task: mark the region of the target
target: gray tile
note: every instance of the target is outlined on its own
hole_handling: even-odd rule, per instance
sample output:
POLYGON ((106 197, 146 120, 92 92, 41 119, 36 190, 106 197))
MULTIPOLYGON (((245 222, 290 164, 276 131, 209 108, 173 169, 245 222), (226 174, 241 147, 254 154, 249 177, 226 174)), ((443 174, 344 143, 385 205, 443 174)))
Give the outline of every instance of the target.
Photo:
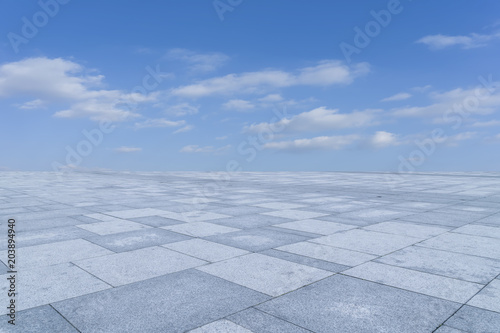
POLYGON ((467 303, 469 305, 488 310, 500 313, 500 280, 496 279, 492 281, 482 290, 467 303))
POLYGON ((483 284, 486 284, 494 278, 500 273, 500 261, 496 260, 463 254, 444 251, 416 246, 413 246, 385 256, 375 261, 384 263, 430 273, 483 284))
POLYGON ((449 319, 445 323, 445 325, 465 332, 476 333, 498 333, 500 325, 500 313, 485 310, 465 305, 459 310, 449 319))
POLYGON ((384 208, 366 208, 368 209, 363 209, 350 212, 344 213, 339 214, 338 217, 343 218, 349 218, 361 220, 368 220, 372 222, 381 222, 403 217, 412 214, 411 212, 395 210, 392 210, 384 208))
POLYGON ((473 255, 496 259, 500 259, 500 243, 498 239, 454 233, 446 233, 425 241, 419 244, 420 246, 444 250, 473 255))
POLYGON ((169 230, 174 232, 183 234, 194 237, 203 237, 222 234, 238 231, 240 229, 220 225, 212 223, 206 222, 190 222, 192 223, 187 223, 161 227, 162 229, 169 230))
POLYGON ((117 220, 105 221, 96 223, 88 224, 81 224, 76 226, 99 235, 106 235, 113 234, 130 231, 145 229, 150 228, 150 227, 142 224, 125 220, 115 219, 117 220))
POLYGON ((189 240, 163 245, 163 247, 179 252, 207 261, 215 262, 250 253, 248 251, 216 243, 201 239, 192 239, 189 240))
POLYGON ((61 227, 21 232, 17 234, 16 238, 16 242, 18 247, 23 247, 32 246, 56 242, 75 239, 82 238, 94 235, 94 234, 90 232, 74 226, 63 226, 61 227))
POLYGON ((149 208, 144 208, 140 209, 131 209, 127 210, 111 211, 106 212, 105 214, 124 219, 135 218, 150 216, 155 216, 167 213, 167 211, 157 209, 149 208))
POLYGON ((371 225, 364 228, 364 229, 369 230, 388 233, 408 236, 425 239, 435 236, 450 230, 450 228, 446 228, 433 226, 429 225, 416 224, 407 222, 389 221, 371 225))
POLYGON ((263 213, 260 214, 265 215, 266 215, 285 218, 295 220, 313 219, 315 218, 329 215, 330 214, 323 213, 304 210, 295 210, 290 209, 286 210, 282 210, 274 211, 263 213))
POLYGON ((483 225, 465 225, 465 226, 455 229, 452 232, 486 237, 490 237, 500 239, 500 227, 487 226, 483 225))
POLYGON ((211 223, 213 223, 235 228, 242 229, 249 229, 279 224, 287 222, 290 222, 290 220, 286 218, 277 217, 264 215, 260 214, 254 214, 252 215, 245 215, 227 218, 212 220, 211 223))
POLYGON ((15 326, 8 323, 6 317, 0 321, 0 331, 5 333, 10 332, 35 333, 46 332, 75 333, 79 333, 76 329, 50 306, 46 305, 22 311, 16 313, 15 326))
MULTIPOLYGON (((28 269, 24 269, 18 273, 18 283, 16 286, 19 291, 17 298, 18 305, 17 308, 18 311, 36 307, 47 304, 111 288, 112 287, 76 266, 69 263, 64 264, 33 268, 28 269)), ((1 291, 2 295, 6 295, 8 290, 6 283, 2 283, 1 291)), ((0 314, 7 313, 7 307, 0 307, 0 314)), ((8 274, 0 276, 2 281, 7 281, 8 274)))
POLYGON ((199 270, 272 296, 278 296, 334 274, 333 273, 318 269, 267 256, 261 254, 253 253, 197 268, 199 270))
MULTIPOLYGON (((54 265, 80 259, 97 257, 113 253, 113 252, 82 239, 78 239, 74 240, 71 240, 20 248, 17 251, 17 265, 18 269, 54 265)), ((2 251, 1 254, 2 261, 6 262, 7 255, 7 251, 2 251)))
POLYGON ((228 319, 254 332, 265 333, 308 333, 310 331, 265 313, 254 308, 248 309, 229 316, 228 319))
POLYGON ((167 218, 174 219, 185 222, 199 222, 212 220, 217 219, 225 218, 229 217, 228 215, 220 214, 208 211, 184 211, 179 213, 175 212, 166 212, 160 215, 167 218))
POLYGON ((481 289, 484 285, 431 274, 393 266, 373 262, 369 262, 342 272, 343 274, 399 288, 447 300, 461 303, 465 303, 481 289))
POLYGON ((191 239, 191 237, 162 229, 154 228, 149 228, 140 230, 100 236, 94 234, 89 237, 85 237, 85 239, 93 243, 115 252, 120 252, 129 251, 152 246, 187 240, 191 239))
POLYGON ((167 218, 158 216, 146 216, 148 217, 131 218, 130 221, 137 222, 146 225, 154 227, 160 227, 173 225, 187 223, 181 221, 167 218))
POLYGON ((339 272, 345 270, 349 268, 349 266, 339 264, 327 261, 296 254, 278 250, 271 249, 259 252, 259 253, 281 259, 316 268, 333 272, 339 272))
POLYGON ((450 326, 443 326, 445 325, 441 326, 433 333, 464 333, 464 331, 449 327, 450 326))
POLYGON ((198 328, 189 331, 188 333, 251 333, 253 332, 226 319, 223 319, 216 321, 198 328))
POLYGON ((275 210, 287 210, 305 207, 308 205, 283 202, 276 201, 274 202, 262 203, 256 204, 253 206, 275 210))
POLYGON ((275 248, 278 250, 322 260, 343 265, 351 266, 355 266, 374 259, 378 257, 369 254, 330 246, 311 242, 299 242, 297 243, 291 244, 275 248))
POLYGON ((269 298, 265 295, 202 272, 195 270, 189 270, 168 275, 94 294, 76 298, 53 304, 56 309, 82 332, 132 333, 141 332, 184 332, 214 321, 262 302, 269 298), (127 306, 115 306, 121 304, 127 306))
POLYGON ((332 328, 339 332, 385 332, 389 333, 412 332, 430 332, 434 330, 459 308, 459 304, 374 283, 340 275, 336 275, 257 306, 258 309, 315 332, 332 332, 332 328))
POLYGON ((206 262, 183 254, 160 247, 151 247, 133 251, 109 255, 91 259, 75 261, 75 264, 113 286, 118 286, 144 280, 163 275, 195 267, 206 264, 206 262))
POLYGON ((291 222, 275 225, 277 227, 307 232, 319 234, 323 235, 327 235, 335 233, 339 231, 347 230, 355 228, 355 226, 351 225, 337 223, 311 219, 307 220, 302 220, 291 222))
POLYGON ((421 213, 403 217, 401 220, 412 222, 420 223, 453 227, 459 227, 474 221, 477 219, 469 219, 459 218, 460 214, 453 214, 441 212, 436 212, 431 212, 421 213))
POLYGON ((207 240, 255 252, 261 251, 279 246, 306 240, 309 238, 288 233, 271 230, 259 229, 248 229, 241 231, 206 237, 207 240))
POLYGON ((230 206, 232 207, 219 208, 212 210, 212 212, 225 215, 232 216, 239 216, 252 214, 256 214, 269 211, 271 210, 269 209, 257 207, 245 206, 230 206))
POLYGON ((422 239, 407 236, 397 235, 358 229, 354 229, 343 232, 339 232, 331 235, 317 238, 310 241, 313 242, 336 247, 378 255, 384 255, 394 251, 411 245, 420 241, 422 239))

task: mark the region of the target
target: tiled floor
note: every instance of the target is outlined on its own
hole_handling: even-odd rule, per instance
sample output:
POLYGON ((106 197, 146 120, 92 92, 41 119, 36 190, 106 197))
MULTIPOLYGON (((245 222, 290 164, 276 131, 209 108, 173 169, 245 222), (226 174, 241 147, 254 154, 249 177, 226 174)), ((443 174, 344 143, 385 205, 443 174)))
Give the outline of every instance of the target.
POLYGON ((164 173, 72 173, 59 175, 40 172, 1 172, 0 177, 0 252, 0 319, 0 332, 222 332, 300 332, 495 332, 500 333, 500 175, 492 173, 474 173, 393 175, 372 173, 242 173, 232 175, 228 181, 216 181, 213 174, 192 172, 164 173), (16 218, 17 270, 17 324, 14 330, 5 317, 7 302, 7 221, 16 218))

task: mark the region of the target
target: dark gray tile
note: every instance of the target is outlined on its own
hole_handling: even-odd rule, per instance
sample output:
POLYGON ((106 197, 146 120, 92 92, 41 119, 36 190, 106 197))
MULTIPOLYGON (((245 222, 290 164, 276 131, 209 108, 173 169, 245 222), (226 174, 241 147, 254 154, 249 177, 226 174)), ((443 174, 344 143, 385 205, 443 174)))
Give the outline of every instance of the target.
POLYGON ((240 231, 228 233, 206 237, 205 239, 215 242, 256 252, 284 245, 307 240, 308 238, 284 232, 262 229, 249 229, 240 231))
POLYGON ((52 305, 82 332, 132 333, 141 332, 181 332, 201 326, 267 300, 269 297, 257 292, 205 273, 195 270, 188 270, 113 289, 56 303, 52 305))
POLYGON ((2 320, 0 320, 0 332, 38 333, 45 332, 70 333, 77 333, 78 331, 67 321, 51 307, 48 305, 38 307, 22 311, 16 313, 15 326, 8 323, 8 317, 2 315, 2 320))
POLYGON ((295 254, 273 249, 271 249, 260 252, 262 254, 297 263, 333 272, 339 272, 350 268, 350 266, 347 266, 309 257, 304 256, 295 254))
POLYGON ((128 219, 128 220, 136 222, 154 227, 160 227, 179 224, 186 223, 178 220, 157 216, 147 216, 145 217, 132 218, 128 219))
POLYGON ((265 313, 254 308, 251 308, 237 313, 226 318, 233 322, 254 332, 265 333, 308 333, 310 331, 265 313))
POLYGON ((226 218, 212 220, 211 223, 218 224, 230 227, 241 229, 248 229, 261 227, 290 222, 290 219, 279 217, 257 214, 253 215, 245 215, 226 218))
POLYGON ((474 333, 498 333, 500 330, 500 313, 481 309, 466 305, 445 322, 445 325, 467 332, 474 333))
POLYGON ((259 305, 258 309, 315 332, 384 332, 388 333, 415 332, 430 333, 459 308, 460 304, 442 300, 366 281, 340 275, 336 275, 259 305))

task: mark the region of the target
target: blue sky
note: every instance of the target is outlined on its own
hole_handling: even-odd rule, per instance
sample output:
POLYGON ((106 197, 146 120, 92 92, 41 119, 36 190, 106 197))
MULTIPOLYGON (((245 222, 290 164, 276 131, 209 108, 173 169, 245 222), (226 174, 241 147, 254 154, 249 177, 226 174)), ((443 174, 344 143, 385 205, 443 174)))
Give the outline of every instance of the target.
POLYGON ((500 3, 496 1, 341 1, 198 0, 142 1, 47 0, 28 2, 2 0, 1 4, 0 83, 0 170, 59 170, 63 168, 77 168, 152 171, 199 170, 288 171, 500 171, 500 94, 498 57, 500 53, 500 3))

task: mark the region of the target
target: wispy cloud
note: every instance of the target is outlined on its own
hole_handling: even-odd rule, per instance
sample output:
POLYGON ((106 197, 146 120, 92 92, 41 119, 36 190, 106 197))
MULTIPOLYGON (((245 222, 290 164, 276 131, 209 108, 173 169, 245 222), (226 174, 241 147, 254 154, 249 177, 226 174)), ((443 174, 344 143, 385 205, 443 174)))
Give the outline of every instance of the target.
POLYGON ((172 60, 179 60, 184 62, 188 64, 190 72, 201 73, 206 73, 214 71, 221 66, 226 63, 229 59, 227 55, 220 53, 216 52, 208 53, 200 53, 193 51, 185 49, 179 48, 169 50, 166 54, 166 58, 172 60))
POLYGON ((181 126, 185 124, 185 120, 173 121, 162 118, 156 118, 154 119, 148 119, 144 121, 140 122, 136 122, 134 126, 136 129, 151 128, 173 127, 176 127, 181 126))
POLYGON ((352 144, 360 138, 359 136, 355 135, 347 135, 343 136, 324 136, 286 141, 270 142, 263 145, 263 149, 269 149, 289 151, 296 152, 302 152, 314 150, 338 150, 352 144))
POLYGON ((369 66, 366 62, 350 67, 337 60, 320 61, 316 66, 303 68, 294 73, 277 70, 268 70, 238 74, 231 74, 200 81, 194 84, 183 86, 176 88, 171 91, 172 95, 178 96, 195 98, 214 95, 228 95, 236 93, 263 93, 269 89, 296 86, 300 85, 319 86, 327 86, 337 84, 349 84, 357 77, 365 74, 369 72, 369 66))
POLYGON ((191 125, 187 125, 173 132, 173 134, 176 134, 190 131, 191 130, 195 127, 191 125))
POLYGON ((223 104, 223 108, 228 109, 226 110, 243 111, 247 111, 255 108, 255 105, 250 102, 246 100, 238 99, 233 99, 223 104))
POLYGON ((396 94, 392 96, 385 98, 380 101, 384 102, 395 101, 405 100, 413 96, 409 93, 403 92, 400 93, 396 94))
POLYGON ((135 147, 131 147, 123 146, 115 149, 116 152, 125 153, 129 153, 138 152, 142 151, 142 148, 135 147))
POLYGON ((422 38, 416 41, 418 43, 425 44, 431 49, 437 50, 447 48, 447 47, 458 46, 464 49, 468 49, 482 47, 487 46, 489 42, 500 39, 500 33, 486 34, 480 34, 472 33, 468 35, 461 35, 451 36, 439 34, 435 35, 429 35, 422 38))
POLYGON ((35 109, 46 108, 46 102, 40 99, 34 99, 36 100, 29 101, 19 105, 17 106, 21 109, 35 109))
POLYGON ((180 152, 187 153, 207 153, 220 154, 225 152, 231 148, 231 145, 225 145, 227 146, 217 148, 212 146, 205 146, 191 145, 187 145, 189 146, 184 146, 180 151, 180 152))
POLYGON ((165 109, 165 113, 169 115, 176 116, 180 116, 193 115, 198 113, 200 107, 198 106, 192 105, 188 103, 180 103, 180 104, 169 106, 165 109))
POLYGON ((500 126, 500 120, 491 120, 489 121, 479 122, 475 122, 470 126, 477 127, 487 127, 500 126))
POLYGON ((274 123, 269 123, 265 122, 257 124, 253 124, 244 128, 244 132, 251 132, 255 133, 272 130, 274 128, 281 128, 283 133, 312 132, 316 132, 326 130, 331 130, 362 127, 376 125, 375 117, 380 110, 374 110, 354 111, 350 113, 339 113, 339 109, 328 109, 323 106, 310 111, 301 113, 290 118, 284 118, 274 123))
POLYGON ((395 146, 401 144, 396 134, 384 131, 377 131, 369 140, 370 145, 375 148, 384 148, 390 146, 395 146))

